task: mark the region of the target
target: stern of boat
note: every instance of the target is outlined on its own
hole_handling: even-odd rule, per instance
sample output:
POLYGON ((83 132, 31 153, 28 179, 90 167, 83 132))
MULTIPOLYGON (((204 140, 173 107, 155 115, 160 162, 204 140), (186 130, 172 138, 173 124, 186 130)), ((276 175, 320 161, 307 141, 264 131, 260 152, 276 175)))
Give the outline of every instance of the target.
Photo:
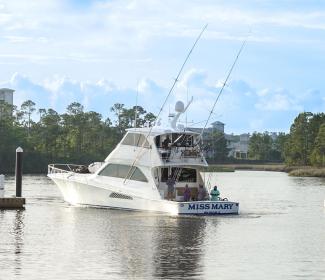
POLYGON ((225 201, 221 200, 219 201, 197 201, 183 202, 179 203, 178 211, 180 215, 212 215, 233 214, 238 214, 239 212, 239 203, 237 202, 225 201))

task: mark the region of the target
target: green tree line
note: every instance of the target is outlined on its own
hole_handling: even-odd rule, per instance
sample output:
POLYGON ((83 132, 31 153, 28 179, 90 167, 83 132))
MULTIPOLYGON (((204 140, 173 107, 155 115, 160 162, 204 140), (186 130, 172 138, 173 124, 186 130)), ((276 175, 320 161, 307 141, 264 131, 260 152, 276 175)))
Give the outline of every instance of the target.
POLYGON ((33 173, 46 172, 48 163, 73 163, 88 164, 95 161, 103 161, 121 139, 126 129, 136 125, 141 128, 146 123, 152 123, 155 119, 155 115, 149 112, 140 106, 135 106, 131 108, 126 108, 124 104, 115 104, 110 110, 117 116, 115 124, 108 118, 104 120, 101 114, 93 111, 85 111, 81 104, 74 102, 68 106, 65 113, 61 114, 52 109, 36 109, 36 104, 30 100, 26 100, 19 109, 0 100, 0 173, 10 173, 14 172, 15 159, 15 149, 19 146, 23 147, 24 151, 24 173, 33 173), (36 122, 32 117, 36 112, 40 116, 36 122))
MULTIPOLYGON (((102 161, 112 150, 124 135, 126 129, 134 126, 143 127, 146 123, 153 124, 156 115, 146 111, 142 106, 135 106, 127 109, 124 104, 116 103, 109 109, 115 116, 116 120, 113 124, 109 118, 103 119, 102 115, 93 111, 85 111, 81 104, 74 102, 68 106, 65 113, 61 114, 52 109, 36 108, 36 104, 32 100, 27 100, 18 108, 0 100, 0 173, 14 173, 15 149, 19 146, 24 147, 24 172, 30 173, 46 172, 48 163, 73 163, 88 164, 95 161, 102 161), (37 121, 31 117, 38 113, 37 121)), ((275 135, 268 133, 253 133, 250 138, 248 154, 250 160, 267 161, 281 161, 289 165, 304 165, 325 166, 325 113, 314 114, 305 112, 298 115, 291 126, 289 134, 281 133, 275 135)), ((220 162, 229 160, 227 142, 223 133, 216 131, 207 136, 204 147, 207 157, 211 160, 220 162)))
POLYGON ((308 112, 303 112, 298 115, 291 126, 289 134, 280 133, 275 137, 266 132, 264 133, 255 133, 250 137, 249 148, 249 158, 253 159, 269 161, 280 159, 288 165, 291 166, 305 166, 310 165, 324 167, 325 165, 325 113, 319 113, 315 114, 308 112))
POLYGON ((288 135, 284 133, 280 133, 276 135, 267 132, 261 133, 254 132, 249 140, 249 147, 248 151, 249 159, 253 160, 266 161, 284 161, 284 146, 288 138, 288 135))
POLYGON ((304 165, 325 166, 325 114, 323 113, 313 114, 309 112, 305 112, 299 114, 295 119, 293 124, 291 125, 290 132, 288 139, 285 144, 284 150, 285 162, 289 165, 304 165))

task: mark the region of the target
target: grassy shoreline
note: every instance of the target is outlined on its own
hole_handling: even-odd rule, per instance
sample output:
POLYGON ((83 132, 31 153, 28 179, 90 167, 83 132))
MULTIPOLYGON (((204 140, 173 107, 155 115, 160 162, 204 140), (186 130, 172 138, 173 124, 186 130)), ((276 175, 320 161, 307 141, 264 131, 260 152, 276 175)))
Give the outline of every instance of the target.
POLYGON ((233 172, 236 170, 264 171, 285 172, 289 174, 289 176, 304 177, 325 177, 325 168, 321 168, 308 166, 287 166, 284 164, 212 164, 204 171, 213 172, 233 172))

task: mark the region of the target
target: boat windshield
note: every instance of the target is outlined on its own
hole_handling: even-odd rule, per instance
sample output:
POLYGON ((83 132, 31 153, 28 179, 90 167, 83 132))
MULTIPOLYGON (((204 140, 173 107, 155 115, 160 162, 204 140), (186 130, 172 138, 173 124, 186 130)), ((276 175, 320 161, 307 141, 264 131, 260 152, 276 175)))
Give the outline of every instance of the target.
POLYGON ((127 145, 140 147, 149 148, 149 144, 146 138, 143 134, 135 133, 128 132, 124 138, 121 143, 123 145, 127 145))

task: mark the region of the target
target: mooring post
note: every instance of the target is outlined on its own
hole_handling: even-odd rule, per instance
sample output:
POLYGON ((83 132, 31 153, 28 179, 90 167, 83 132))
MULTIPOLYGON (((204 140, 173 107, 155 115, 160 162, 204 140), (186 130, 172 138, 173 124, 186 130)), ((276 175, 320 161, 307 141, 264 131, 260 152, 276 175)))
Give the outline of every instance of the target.
POLYGON ((23 153, 23 149, 20 147, 19 146, 16 150, 16 167, 15 171, 16 187, 16 197, 21 197, 22 195, 22 165, 23 153))
POLYGON ((25 202, 25 198, 22 198, 22 167, 23 149, 19 146, 16 150, 16 166, 15 170, 16 188, 16 197, 1 197, 1 192, 4 192, 4 175, 0 175, 0 209, 24 209, 25 202))

